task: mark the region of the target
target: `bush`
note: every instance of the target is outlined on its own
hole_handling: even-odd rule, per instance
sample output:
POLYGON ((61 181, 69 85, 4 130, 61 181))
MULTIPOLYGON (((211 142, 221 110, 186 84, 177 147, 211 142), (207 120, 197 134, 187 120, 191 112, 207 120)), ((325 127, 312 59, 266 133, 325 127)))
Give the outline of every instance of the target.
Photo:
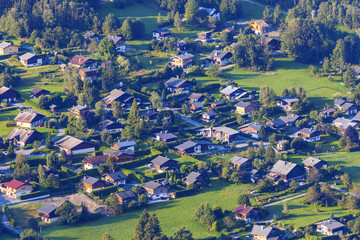
POLYGON ((96 190, 92 192, 94 196, 100 196, 100 197, 109 195, 110 194, 117 191, 118 187, 119 186, 114 185, 98 190, 96 190))
POLYGON ((33 198, 46 195, 47 194, 49 193, 37 191, 35 192, 34 192, 27 194, 19 196, 20 201, 21 200, 24 200, 33 198))
POLYGON ((35 157, 33 158, 28 158, 28 163, 30 167, 38 167, 39 164, 43 165, 46 164, 46 157, 35 157))

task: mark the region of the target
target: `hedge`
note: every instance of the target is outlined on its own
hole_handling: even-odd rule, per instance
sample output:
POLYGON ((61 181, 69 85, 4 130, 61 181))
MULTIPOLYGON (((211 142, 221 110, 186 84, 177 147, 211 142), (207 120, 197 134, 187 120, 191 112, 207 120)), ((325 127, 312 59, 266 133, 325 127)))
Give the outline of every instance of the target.
POLYGON ((95 177, 98 177, 99 175, 97 168, 93 168, 93 169, 84 170, 80 171, 79 175, 83 175, 95 177))
POLYGON ((120 167, 128 169, 137 167, 142 166, 151 162, 151 160, 161 154, 156 154, 154 155, 150 155, 146 156, 142 159, 137 160, 124 163, 119 164, 120 167))
POLYGON ((77 172, 76 172, 69 168, 65 166, 61 166, 61 171, 62 171, 69 174, 73 175, 77 175, 77 172))
POLYGON ((20 201, 21 200, 24 200, 33 198, 46 195, 47 194, 49 193, 37 191, 35 192, 34 192, 27 194, 19 196, 20 201))
POLYGON ((223 125, 231 122, 236 121, 236 117, 230 117, 230 118, 223 120, 219 122, 219 125, 223 125))
POLYGON ((106 196, 112 193, 117 191, 118 187, 119 186, 113 185, 99 190, 97 190, 92 192, 94 196, 106 196))
POLYGON ((4 212, 6 216, 7 217, 10 224, 13 228, 16 226, 16 222, 15 221, 12 217, 8 207, 7 204, 4 204, 3 207, 4 212))
POLYGON ((79 182, 79 181, 82 177, 82 175, 77 175, 75 176, 63 179, 60 180, 60 184, 62 185, 73 184, 79 182))
POLYGON ((234 109, 234 107, 230 105, 224 105, 226 106, 222 106, 215 108, 215 111, 219 113, 222 113, 230 111, 234 109))
POLYGON ((186 190, 182 190, 175 192, 175 197, 177 198, 181 197, 190 196, 196 193, 198 191, 195 189, 184 189, 186 190))
POLYGON ((37 167, 39 164, 44 165, 46 164, 46 157, 36 157, 34 158, 28 158, 28 163, 30 167, 37 167))

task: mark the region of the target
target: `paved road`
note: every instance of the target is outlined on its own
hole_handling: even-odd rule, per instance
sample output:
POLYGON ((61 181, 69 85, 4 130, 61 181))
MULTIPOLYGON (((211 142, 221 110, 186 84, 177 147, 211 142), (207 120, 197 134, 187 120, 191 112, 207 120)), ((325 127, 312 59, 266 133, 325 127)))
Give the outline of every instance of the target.
POLYGON ((339 188, 333 185, 330 185, 330 188, 336 191, 338 191, 355 197, 357 196, 355 194, 339 188))
MULTIPOLYGON (((1 220, 5 228, 12 232, 17 233, 19 236, 21 232, 21 231, 15 229, 11 226, 7 217, 6 214, 2 214, 2 218, 1 220)), ((7 204, 11 202, 19 201, 20 200, 12 199, 7 197, 3 194, 0 194, 0 204, 1 208, 2 208, 4 204, 7 204)))
POLYGON ((65 134, 65 130, 61 127, 59 127, 58 130, 59 131, 57 135, 52 138, 53 143, 54 142, 59 139, 65 134))
POLYGON ((203 124, 193 120, 181 114, 179 114, 182 120, 183 120, 191 124, 195 127, 199 127, 204 126, 203 124))
POLYGON ((291 200, 301 197, 302 197, 307 193, 301 193, 303 194, 296 195, 292 197, 287 198, 279 201, 263 205, 263 207, 267 207, 281 203, 291 200))

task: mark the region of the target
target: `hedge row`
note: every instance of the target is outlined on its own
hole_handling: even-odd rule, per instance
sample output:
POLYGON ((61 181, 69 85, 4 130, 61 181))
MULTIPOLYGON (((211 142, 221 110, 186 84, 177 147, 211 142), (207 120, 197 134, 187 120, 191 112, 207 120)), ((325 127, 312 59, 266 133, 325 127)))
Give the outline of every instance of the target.
POLYGON ((27 194, 19 196, 20 201, 21 200, 24 200, 33 198, 46 195, 47 194, 49 193, 37 191, 35 192, 34 192, 27 194))
POLYGON ((109 195, 110 194, 117 191, 118 187, 119 186, 113 185, 99 190, 97 190, 92 192, 94 196, 100 196, 100 197, 109 195))
POLYGON ((79 181, 82 177, 82 175, 77 175, 75 176, 63 179, 60 180, 60 184, 62 185, 73 184, 79 182, 79 181))
POLYGON ((196 193, 198 191, 195 189, 184 189, 186 190, 182 190, 175 192, 175 197, 177 198, 181 197, 190 196, 196 193))
POLYGON ((234 109, 234 107, 230 105, 226 105, 224 106, 220 106, 216 108, 215 107, 215 111, 218 113, 221 113, 228 112, 234 109))
POLYGON ((7 217, 10 224, 13 228, 16 226, 16 222, 15 221, 12 217, 8 207, 7 204, 4 204, 3 206, 3 210, 6 216, 7 217))
POLYGON ((97 168, 93 168, 93 169, 84 170, 80 171, 79 175, 83 175, 87 176, 98 177, 99 173, 98 175, 98 171, 97 168))
POLYGON ((0 112, 2 112, 15 110, 19 107, 8 107, 0 109, 0 112))
POLYGON ((137 167, 142 166, 151 162, 151 160, 161 154, 156 154, 154 155, 149 155, 144 157, 144 158, 133 161, 120 164, 118 165, 122 168, 130 169, 133 168, 137 167))
POLYGON ((236 121, 236 117, 230 117, 230 118, 220 121, 219 124, 222 125, 232 122, 236 121))
POLYGON ((233 127, 238 125, 237 121, 235 120, 236 121, 229 122, 225 124, 222 125, 228 127, 233 127))

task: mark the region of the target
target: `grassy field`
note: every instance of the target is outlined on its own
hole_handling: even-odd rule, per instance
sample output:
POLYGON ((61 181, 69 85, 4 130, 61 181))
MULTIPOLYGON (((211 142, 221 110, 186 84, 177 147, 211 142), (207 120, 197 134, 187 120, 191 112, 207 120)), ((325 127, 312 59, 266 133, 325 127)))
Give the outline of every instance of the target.
MULTIPOLYGON (((162 228, 165 234, 169 236, 173 234, 177 229, 183 226, 190 230, 196 239, 201 239, 213 236, 219 236, 219 233, 209 231, 202 225, 194 220, 193 215, 196 208, 202 203, 207 202, 212 205, 218 204, 224 210, 232 210, 236 205, 236 199, 239 194, 248 190, 251 185, 238 185, 226 183, 222 181, 216 181, 211 187, 194 196, 185 197, 162 203, 151 205, 147 207, 148 211, 156 213, 159 219, 162 228)), ((121 216, 103 219, 71 227, 67 226, 55 226, 42 229, 45 237, 53 239, 71 240, 82 239, 100 239, 105 230, 109 230, 114 239, 130 239, 132 235, 135 223, 142 211, 138 210, 121 216)))
POLYGON ((40 207, 44 205, 45 204, 37 203, 29 203, 31 204, 18 205, 9 208, 11 215, 14 219, 17 225, 17 226, 22 227, 26 226, 26 221, 31 218, 39 218, 38 213, 39 213, 38 210, 40 207))
POLYGON ((12 128, 8 128, 7 129, 6 124, 9 120, 13 120, 16 117, 19 112, 19 111, 15 109, 16 110, 6 111, 1 111, 0 114, 0 137, 7 137, 7 136, 12 130, 12 128))

